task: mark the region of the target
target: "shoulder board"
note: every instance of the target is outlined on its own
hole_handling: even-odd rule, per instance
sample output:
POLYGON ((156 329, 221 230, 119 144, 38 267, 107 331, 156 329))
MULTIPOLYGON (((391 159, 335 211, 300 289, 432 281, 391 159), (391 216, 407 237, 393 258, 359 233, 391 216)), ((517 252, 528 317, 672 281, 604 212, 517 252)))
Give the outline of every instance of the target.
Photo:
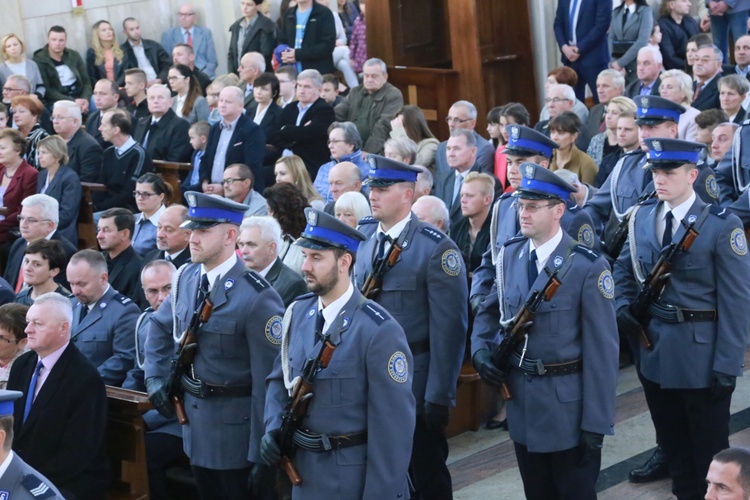
POLYGON ((378 223, 379 221, 378 220, 371 216, 366 216, 358 221, 358 225, 371 224, 378 223))
POLYGON ((500 200, 508 198, 513 196, 513 192, 507 192, 502 194, 496 199, 500 200))
POLYGON ((391 317, 386 311, 373 301, 366 301, 362 306, 362 310, 375 321, 378 326, 391 317))
POLYGON ((750 119, 749 119, 742 121, 742 126, 749 125, 750 125, 750 119))
POLYGON ((268 286, 261 276, 254 271, 248 269, 244 274, 244 276, 249 283, 254 287, 257 292, 261 292, 268 287, 268 286))
POLYGON ((622 155, 623 157, 628 156, 645 155, 645 153, 643 150, 639 149, 635 149, 635 150, 630 151, 622 155))
POLYGON ((294 300, 297 301, 309 299, 317 296, 316 295, 316 294, 312 292, 309 292, 302 295, 296 297, 294 300))
POLYGON ((119 293, 116 293, 113 297, 115 301, 116 301, 124 305, 126 305, 133 302, 132 301, 131 299, 119 293))
POLYGON ((418 231, 424 234, 431 239, 437 242, 441 242, 446 236, 438 230, 431 226, 427 225, 422 225, 418 231))
POLYGON ((576 213, 582 210, 583 209, 573 202, 569 200, 566 204, 566 210, 571 213, 576 213))
POLYGON ((27 474, 20 483, 31 495, 33 497, 37 499, 43 499, 55 497, 56 494, 53 488, 34 474, 27 474))
POLYGON ((527 237, 519 235, 512 238, 504 242, 503 246, 508 246, 512 244, 518 243, 523 241, 527 241, 527 237))
POLYGON ((658 198, 650 198, 648 199, 643 201, 639 203, 639 205, 644 206, 657 204, 659 200, 658 198))
POLYGON ((725 207, 720 207, 716 205, 712 204, 711 204, 709 210, 711 214, 716 216, 722 219, 724 219, 732 212, 725 207))
POLYGON ((576 245, 572 250, 586 257, 591 261, 595 261, 599 256, 598 254, 587 247, 582 245, 576 245))

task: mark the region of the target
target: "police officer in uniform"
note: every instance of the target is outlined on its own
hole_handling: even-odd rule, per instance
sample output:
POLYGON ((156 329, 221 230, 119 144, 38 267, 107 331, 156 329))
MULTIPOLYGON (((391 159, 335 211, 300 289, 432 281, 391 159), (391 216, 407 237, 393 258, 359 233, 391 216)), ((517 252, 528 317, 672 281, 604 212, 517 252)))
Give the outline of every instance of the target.
MULTIPOLYGON (((518 215, 513 204, 515 199, 512 193, 505 193, 496 201, 492 211, 491 232, 490 238, 491 244, 483 256, 481 265, 473 273, 470 293, 472 308, 475 314, 481 302, 489 292, 495 277, 495 265, 497 254, 504 243, 519 233, 518 215)), ((540 132, 524 126, 512 124, 507 126, 509 139, 504 152, 507 158, 508 178, 512 187, 517 189, 521 181, 520 165, 525 162, 531 162, 547 168, 554 149, 559 147, 556 143, 540 132)), ((589 248, 594 248, 598 245, 593 223, 589 214, 578 207, 574 200, 568 199, 561 225, 570 236, 589 248)))
POLYGON ((16 454, 11 449, 13 440, 14 414, 14 401, 22 397, 23 393, 19 391, 0 390, 0 471, 0 495, 9 500, 20 500, 49 499, 60 500, 64 498, 58 490, 48 479, 26 463, 16 454))
POLYGON ((382 259, 387 259, 393 242, 403 249, 395 264, 384 275, 380 292, 375 300, 395 318, 405 331, 414 360, 414 379, 412 385, 417 407, 417 415, 410 471, 419 498, 439 500, 452 497, 451 477, 445 462, 449 453, 445 430, 449 416, 449 407, 455 405, 456 386, 464 355, 468 318, 468 286, 462 257, 455 243, 431 225, 420 222, 411 211, 413 195, 418 169, 383 157, 369 154, 370 170, 366 182, 372 188, 369 195, 373 216, 361 220, 359 229, 367 239, 359 246, 355 267, 355 285, 360 290, 376 264, 382 259))
POLYGON ((596 499, 595 485, 600 467, 603 435, 613 433, 618 347, 617 333, 615 329, 614 284, 607 261, 569 236, 560 226, 567 198, 575 189, 553 173, 538 165, 525 162, 520 168, 523 178, 515 196, 521 224, 521 235, 506 241, 498 256, 496 283, 483 303, 475 320, 471 341, 473 364, 483 379, 494 387, 506 382, 513 397, 506 404, 510 436, 513 441, 527 498, 544 500, 558 498, 596 499), (541 304, 523 341, 512 355, 507 368, 500 370, 492 364, 491 357, 501 340, 498 332, 502 322, 513 319, 534 290, 541 291, 548 280, 548 274, 556 270, 562 284, 550 301, 541 304))
POLYGON ((679 253, 674 261, 663 293, 648 309, 650 320, 646 329, 653 343, 651 350, 640 346, 639 373, 660 446, 664 450, 673 482, 672 491, 679 498, 699 498, 706 492, 705 479, 713 454, 728 447, 729 409, 736 376, 742 375, 744 350, 748 325, 747 298, 750 294, 750 260, 747 254, 747 242, 739 219, 727 210, 706 204, 695 195, 693 185, 698 175, 696 168, 701 144, 684 141, 661 139, 648 139, 649 157, 647 167, 652 173, 658 199, 642 203, 634 213, 629 243, 615 263, 614 276, 617 288, 618 325, 622 331, 635 333, 638 325, 629 308, 636 298, 644 280, 666 247, 681 240, 688 224, 693 224, 699 234, 688 251, 679 253))
POLYGON ((266 402, 266 433, 261 444, 261 456, 270 464, 277 464, 281 457, 278 436, 283 410, 290 400, 290 381, 302 374, 305 364, 317 357, 327 341, 334 348, 329 365, 316 374, 313 384, 313 395, 301 430, 296 430, 294 464, 303 481, 293 489, 293 498, 409 498, 408 470, 415 419, 415 401, 412 391, 413 359, 403 330, 390 314, 373 301, 365 299, 349 280, 358 246, 366 238, 361 233, 323 212, 306 208, 307 226, 297 241, 305 257, 302 269, 310 293, 297 298, 287 311, 284 321, 282 354, 276 361, 270 378, 266 402))
POLYGON ((180 382, 184 392, 184 405, 189 422, 182 427, 185 452, 188 456, 202 498, 246 498, 249 473, 257 480, 268 466, 258 464, 260 440, 263 434, 263 412, 265 397, 265 380, 279 351, 282 302, 276 291, 255 272, 247 270, 235 253, 237 234, 246 206, 221 198, 189 191, 186 195, 189 207, 188 218, 181 226, 193 230, 190 240, 191 263, 181 267, 175 277, 170 296, 151 317, 146 342, 145 376, 149 397, 158 411, 172 417, 173 409, 167 394, 167 380, 180 338, 206 294, 214 306, 208 322, 198 327, 195 360, 180 382))
POLYGON ((745 120, 735 132, 731 148, 725 156, 720 160, 715 169, 717 182, 721 191, 724 201, 728 204, 735 202, 745 193, 750 185, 750 120, 745 120))

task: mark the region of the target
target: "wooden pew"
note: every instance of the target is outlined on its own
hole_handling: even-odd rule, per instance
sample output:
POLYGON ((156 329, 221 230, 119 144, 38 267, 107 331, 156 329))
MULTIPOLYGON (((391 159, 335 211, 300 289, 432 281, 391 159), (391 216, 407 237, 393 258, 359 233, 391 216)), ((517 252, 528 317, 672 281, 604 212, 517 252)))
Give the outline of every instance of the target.
POLYGON ((78 244, 78 249, 98 249, 98 244, 96 238, 97 232, 93 217, 94 209, 92 198, 92 193, 96 191, 106 191, 106 185, 98 183, 81 182, 82 188, 82 195, 78 221, 78 233, 79 237, 78 244))
POLYGON ((479 375, 474 369, 470 360, 464 362, 459 375, 456 398, 456 407, 451 410, 450 421, 445 433, 449 438, 466 431, 476 431, 487 421, 497 413, 499 397, 498 391, 485 383, 480 379, 479 375))
POLYGON ((182 198, 181 187, 181 178, 190 173, 192 167, 191 163, 169 162, 161 160, 153 160, 156 172, 160 174, 166 182, 170 184, 173 190, 173 196, 169 199, 165 199, 165 205, 178 204, 186 205, 182 198))
POLYGON ((143 413, 153 407, 145 393, 115 387, 106 386, 109 406, 107 436, 107 451, 112 467, 112 480, 107 495, 107 499, 147 499, 149 494, 145 441, 145 425, 142 418, 143 413))

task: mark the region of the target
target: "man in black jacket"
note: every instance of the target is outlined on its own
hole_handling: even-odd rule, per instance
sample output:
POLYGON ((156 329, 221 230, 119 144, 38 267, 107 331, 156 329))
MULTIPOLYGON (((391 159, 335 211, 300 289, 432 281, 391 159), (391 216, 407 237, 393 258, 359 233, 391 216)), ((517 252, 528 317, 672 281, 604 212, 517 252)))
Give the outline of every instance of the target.
POLYGON ((135 18, 129 17, 123 21, 123 31, 127 38, 126 42, 120 45, 125 55, 126 69, 139 68, 145 71, 147 75, 149 87, 156 83, 166 83, 168 71, 172 64, 171 57, 159 43, 155 41, 141 38, 141 31, 140 24, 135 18))
POLYGON ((98 182, 102 163, 103 148, 98 141, 81 127, 82 116, 78 105, 71 101, 62 100, 55 103, 52 116, 54 131, 67 142, 68 155, 69 159, 67 165, 77 173, 82 182, 98 182))
POLYGON ((336 39, 335 24, 332 11, 312 0, 298 0, 296 7, 288 9, 285 15, 282 27, 279 33, 278 41, 280 45, 286 44, 290 47, 281 54, 283 64, 295 64, 298 71, 313 69, 317 70, 322 74, 335 73, 332 55, 336 39), (297 21, 298 13, 302 19, 307 18, 302 34, 302 38, 298 40, 297 21))
POLYGON ((129 210, 121 208, 112 208, 102 213, 97 225, 97 240, 107 263, 108 273, 108 281, 113 288, 131 300, 142 308, 147 305, 143 291, 140 285, 140 272, 142 265, 142 260, 132 247, 131 240, 135 225, 135 217, 129 210))
POLYGON ((150 115, 139 119, 134 130, 133 137, 146 151, 152 159, 174 162, 189 162, 192 152, 188 133, 190 125, 187 121, 177 116, 171 108, 172 102, 171 92, 166 85, 157 84, 150 87, 147 92, 147 99, 150 115))

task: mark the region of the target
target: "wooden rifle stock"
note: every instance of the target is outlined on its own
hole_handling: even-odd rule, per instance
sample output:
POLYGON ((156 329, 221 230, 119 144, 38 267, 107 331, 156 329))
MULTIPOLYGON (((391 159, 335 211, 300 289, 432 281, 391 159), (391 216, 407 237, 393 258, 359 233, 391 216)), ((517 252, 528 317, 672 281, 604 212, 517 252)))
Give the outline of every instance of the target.
POLYGON ((384 274, 395 265, 402 251, 402 247, 397 242, 393 241, 386 257, 376 263, 376 267, 370 272, 365 281, 362 288, 361 292, 367 299, 375 300, 379 294, 381 290, 384 274))

